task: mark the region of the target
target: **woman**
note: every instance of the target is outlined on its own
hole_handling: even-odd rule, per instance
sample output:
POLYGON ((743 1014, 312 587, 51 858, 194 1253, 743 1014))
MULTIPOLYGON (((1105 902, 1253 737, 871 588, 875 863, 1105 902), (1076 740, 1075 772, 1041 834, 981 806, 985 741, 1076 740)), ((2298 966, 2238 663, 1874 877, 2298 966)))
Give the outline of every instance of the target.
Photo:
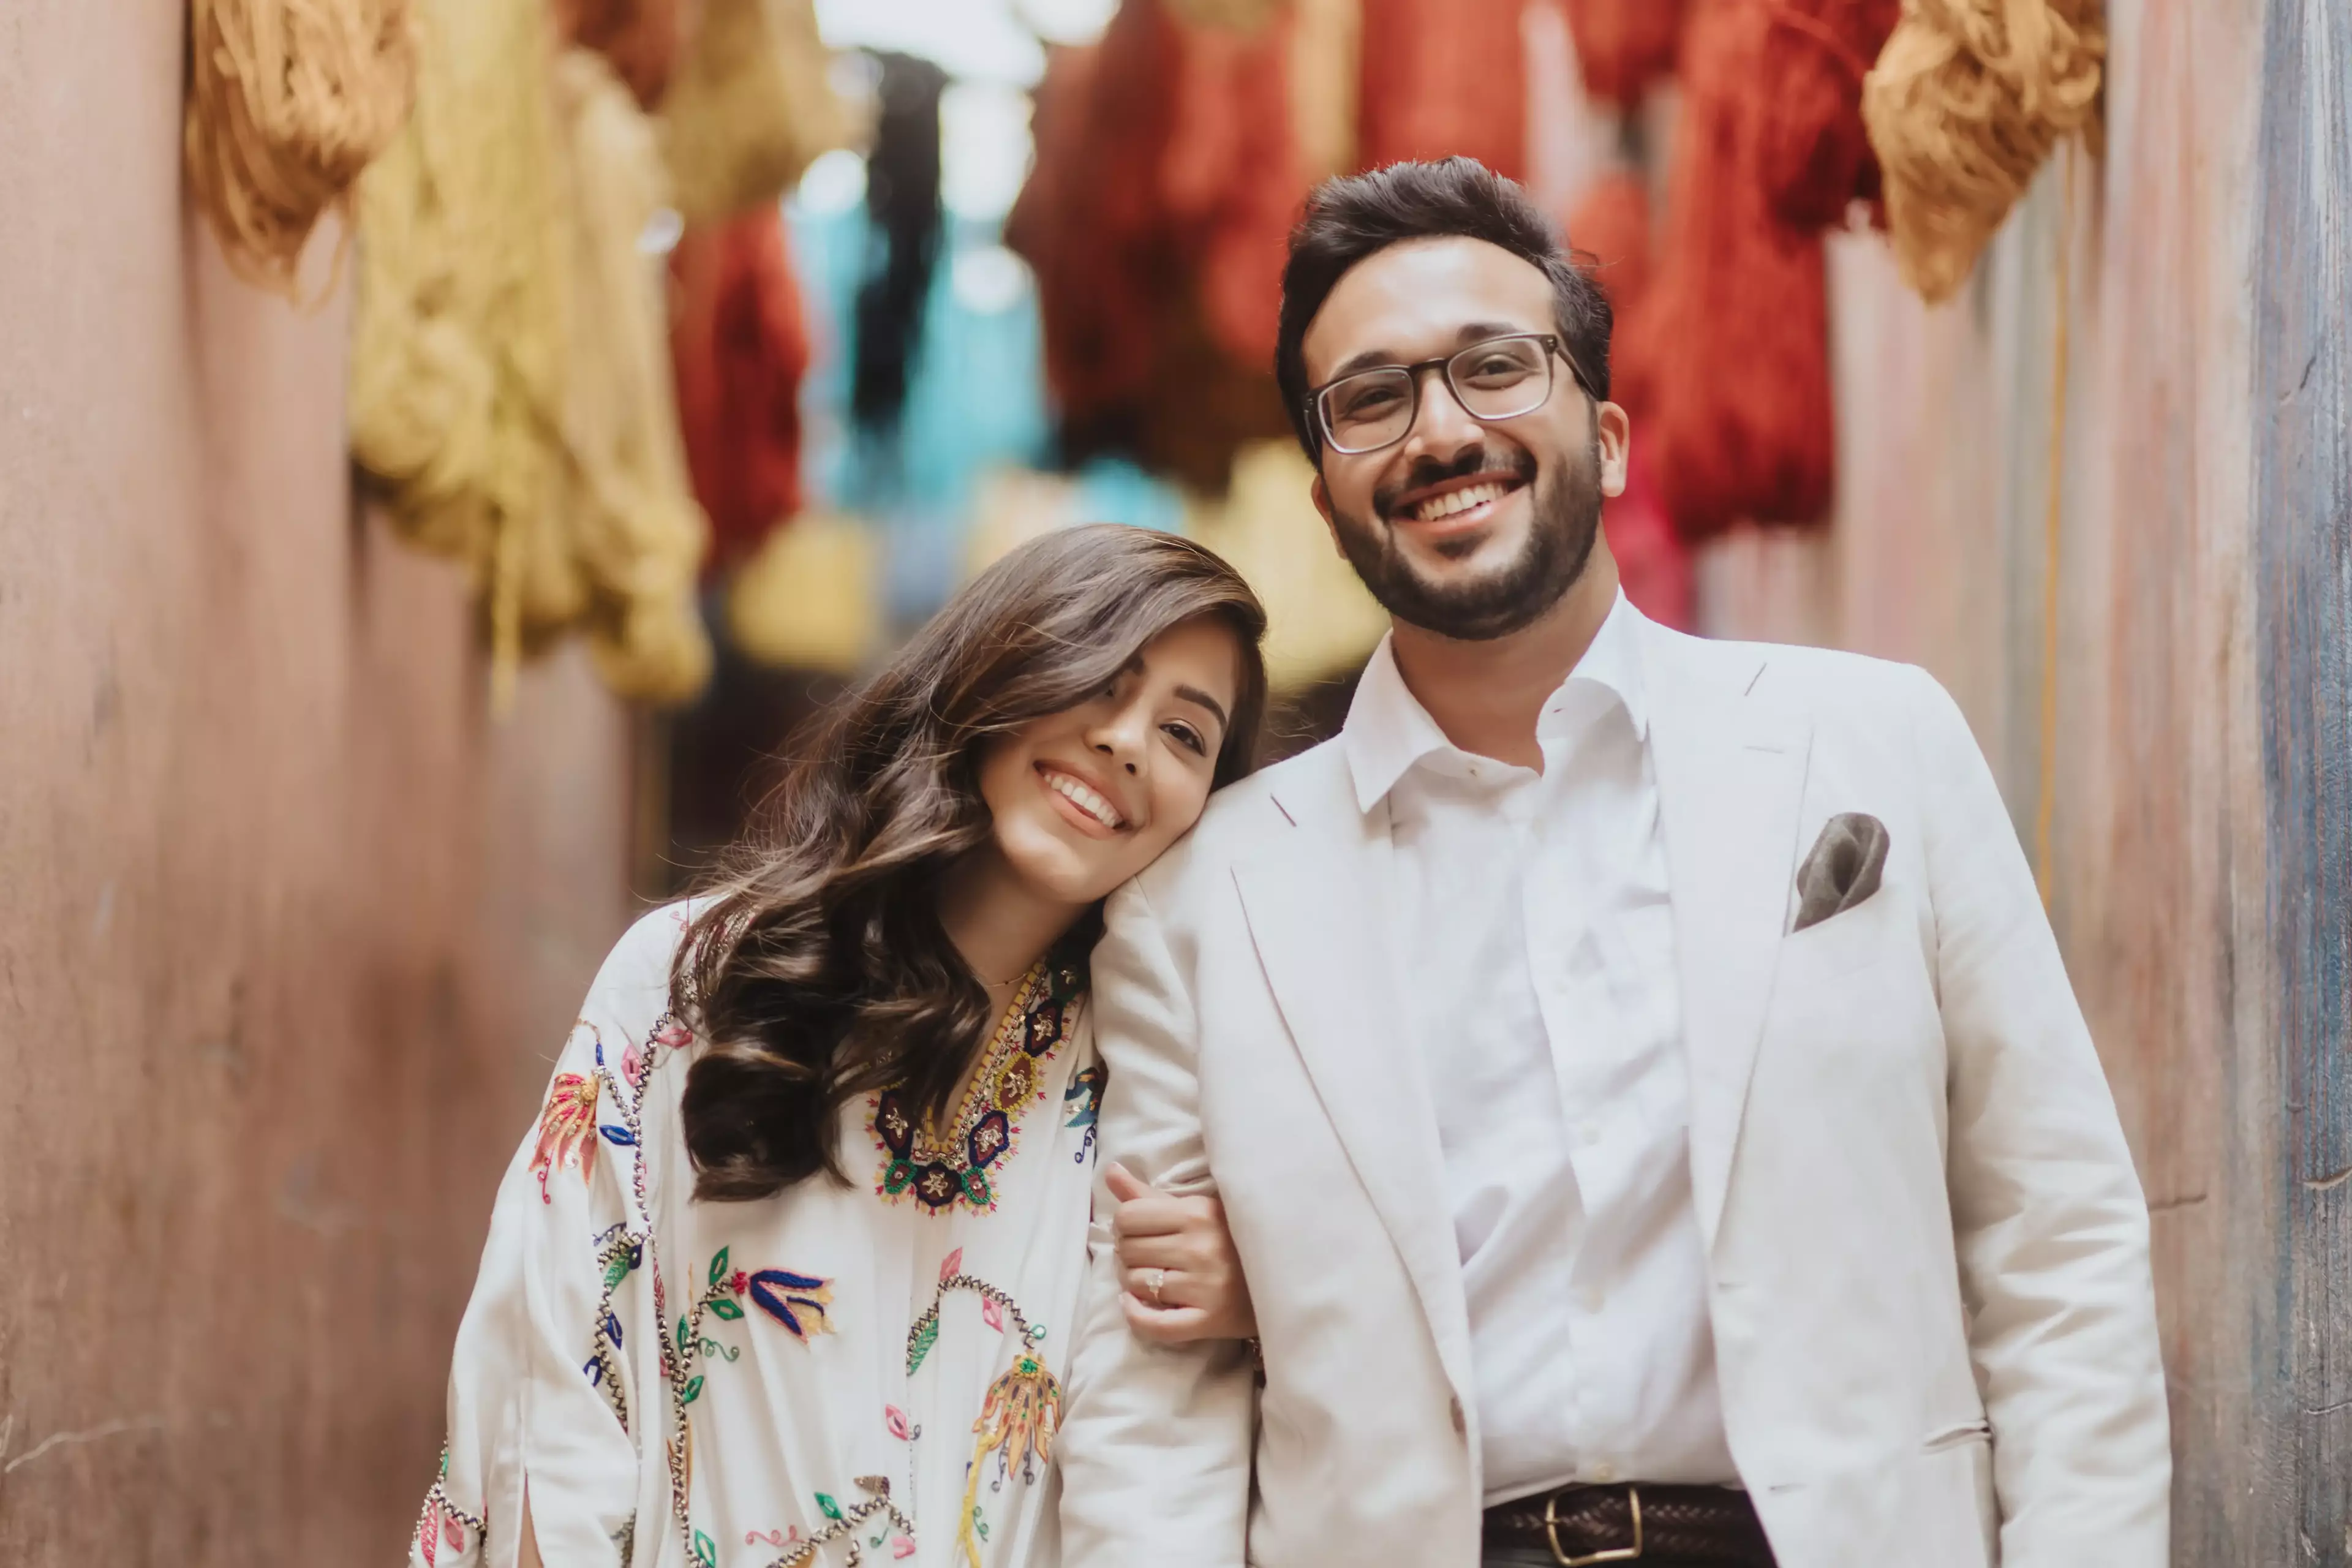
MULTIPOLYGON (((919 1568, 1050 1568, 1057 1554, 1051 1446, 1087 1248, 1095 1111, 1103 1083, 1087 1022, 1086 965, 1103 898, 1192 828, 1212 789, 1247 771, 1265 699, 1261 606, 1230 566, 1178 537, 1101 525, 1050 534, 992 566, 830 718, 780 793, 776 839, 709 898, 646 916, 606 960, 563 1052, 541 1118, 508 1172, 454 1361, 447 1447, 415 1538, 412 1563, 636 1564, 638 1568, 809 1568, 909 1559, 919 1568)), ((1201 1270, 1157 1272, 1130 1316, 1171 1337, 1249 1331, 1221 1220, 1204 1205, 1181 1224, 1201 1270)))

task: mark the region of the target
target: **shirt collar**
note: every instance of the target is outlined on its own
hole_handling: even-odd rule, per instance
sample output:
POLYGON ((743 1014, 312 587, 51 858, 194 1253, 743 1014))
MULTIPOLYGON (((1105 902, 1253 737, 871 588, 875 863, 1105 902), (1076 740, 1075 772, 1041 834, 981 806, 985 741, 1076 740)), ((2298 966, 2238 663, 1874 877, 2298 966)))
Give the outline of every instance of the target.
MULTIPOLYGON (((1391 634, 1380 641, 1358 683, 1341 736, 1360 810, 1369 811, 1423 758, 1453 748, 1450 741, 1406 686, 1394 662, 1391 634)), ((1590 646, 1562 685, 1548 699, 1537 725, 1539 741, 1565 736, 1592 707, 1591 697, 1579 698, 1579 687, 1623 708, 1638 739, 1646 740, 1646 709, 1637 628, 1642 617, 1621 590, 1590 646)))

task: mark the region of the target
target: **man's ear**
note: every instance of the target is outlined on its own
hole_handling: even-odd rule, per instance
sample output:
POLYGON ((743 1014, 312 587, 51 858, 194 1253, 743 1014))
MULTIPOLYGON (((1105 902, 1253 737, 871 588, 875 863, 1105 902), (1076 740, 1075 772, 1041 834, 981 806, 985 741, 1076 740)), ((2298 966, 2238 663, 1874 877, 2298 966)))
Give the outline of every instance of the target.
POLYGON ((1323 519, 1336 552, 1344 560, 1348 557, 1339 537, 1325 480, 1318 470, 1310 486, 1310 496, 1317 510, 1323 519))
POLYGON ((1595 405, 1595 434, 1599 458, 1599 483, 1602 495, 1612 498, 1622 495, 1625 486, 1630 447, 1630 418, 1622 407, 1610 401, 1595 405))

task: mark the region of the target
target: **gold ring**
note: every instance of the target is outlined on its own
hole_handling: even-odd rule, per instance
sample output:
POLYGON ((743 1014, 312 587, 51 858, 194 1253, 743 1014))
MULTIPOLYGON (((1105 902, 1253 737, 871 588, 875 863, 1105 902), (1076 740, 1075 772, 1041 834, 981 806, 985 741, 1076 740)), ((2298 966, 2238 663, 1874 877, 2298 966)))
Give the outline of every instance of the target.
POLYGON ((1147 1271, 1147 1287, 1154 1308, 1162 1308, 1161 1291, 1166 1277, 1166 1269, 1160 1268, 1155 1268, 1147 1271))

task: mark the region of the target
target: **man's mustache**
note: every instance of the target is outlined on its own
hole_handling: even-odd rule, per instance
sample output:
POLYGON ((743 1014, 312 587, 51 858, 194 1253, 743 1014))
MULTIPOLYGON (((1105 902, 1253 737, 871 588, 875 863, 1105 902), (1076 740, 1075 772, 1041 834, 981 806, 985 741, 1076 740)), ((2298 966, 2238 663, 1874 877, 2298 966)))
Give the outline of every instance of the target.
POLYGON ((1421 488, 1484 472, 1511 473, 1522 485, 1533 485, 1538 467, 1532 454, 1523 449, 1492 452, 1481 446, 1468 448, 1448 463, 1425 457, 1417 460, 1399 481, 1375 489, 1373 500, 1374 511, 1385 521, 1395 515, 1395 498, 1421 488))

